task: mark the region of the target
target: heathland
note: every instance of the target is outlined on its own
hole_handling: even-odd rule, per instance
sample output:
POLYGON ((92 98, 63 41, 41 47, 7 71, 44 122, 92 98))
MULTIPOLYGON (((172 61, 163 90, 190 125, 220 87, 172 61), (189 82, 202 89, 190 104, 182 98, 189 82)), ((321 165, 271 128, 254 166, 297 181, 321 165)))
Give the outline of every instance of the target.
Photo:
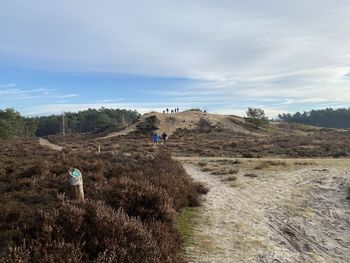
POLYGON ((149 113, 123 127, 103 132, 62 134, 48 135, 44 139, 34 138, 6 140, 1 141, 0 164, 0 206, 0 258, 6 262, 250 262, 349 262, 350 203, 347 199, 350 182, 348 162, 350 130, 315 127, 285 122, 271 122, 259 128, 239 116, 211 114, 199 111, 187 111, 175 114, 149 113), (77 167, 82 171, 86 201, 81 203, 71 199, 67 172, 70 167, 77 167), (170 136, 166 144, 152 145, 152 135, 156 129, 160 136, 164 131, 170 136))

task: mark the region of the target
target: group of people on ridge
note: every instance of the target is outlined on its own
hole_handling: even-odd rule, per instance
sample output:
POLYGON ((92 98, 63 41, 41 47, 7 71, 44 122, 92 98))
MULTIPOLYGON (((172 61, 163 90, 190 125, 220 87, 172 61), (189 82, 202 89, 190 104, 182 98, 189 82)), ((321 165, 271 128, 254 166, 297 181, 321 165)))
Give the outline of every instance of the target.
POLYGON ((179 112, 179 108, 178 107, 174 109, 170 109, 169 111, 169 108, 166 108, 166 110, 163 110, 163 114, 171 112, 169 113, 178 113, 179 112))
POLYGON ((160 139, 162 139, 164 144, 167 142, 168 138, 168 136, 165 131, 164 131, 162 135, 160 136, 162 137, 158 136, 157 132, 154 133, 153 138, 153 143, 154 145, 158 145, 160 139))

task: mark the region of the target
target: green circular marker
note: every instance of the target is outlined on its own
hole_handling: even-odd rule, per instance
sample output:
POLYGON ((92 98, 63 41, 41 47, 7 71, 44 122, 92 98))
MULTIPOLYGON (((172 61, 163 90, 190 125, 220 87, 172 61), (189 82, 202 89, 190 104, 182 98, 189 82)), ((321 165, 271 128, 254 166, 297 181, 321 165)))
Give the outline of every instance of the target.
POLYGON ((77 169, 74 169, 71 173, 72 176, 75 177, 80 177, 81 176, 81 172, 77 169))

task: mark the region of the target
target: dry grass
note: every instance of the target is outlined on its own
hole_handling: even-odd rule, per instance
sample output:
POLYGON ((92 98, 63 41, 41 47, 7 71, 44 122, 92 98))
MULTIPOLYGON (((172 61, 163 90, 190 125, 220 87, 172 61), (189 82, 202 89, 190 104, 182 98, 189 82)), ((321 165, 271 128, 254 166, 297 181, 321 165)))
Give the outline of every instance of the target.
POLYGON ((255 170, 261 170, 269 168, 273 166, 280 166, 284 167, 288 166, 287 162, 283 161, 271 160, 267 160, 269 161, 264 161, 260 162, 257 166, 254 167, 255 170))

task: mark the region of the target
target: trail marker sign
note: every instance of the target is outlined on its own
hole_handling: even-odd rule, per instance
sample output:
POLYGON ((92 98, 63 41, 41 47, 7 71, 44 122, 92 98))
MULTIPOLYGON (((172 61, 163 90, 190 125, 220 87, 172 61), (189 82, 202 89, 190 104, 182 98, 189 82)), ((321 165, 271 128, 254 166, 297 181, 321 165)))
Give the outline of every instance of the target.
POLYGON ((83 202, 85 201, 84 196, 83 183, 82 174, 79 169, 75 168, 70 168, 68 174, 69 172, 69 181, 71 188, 72 197, 77 200, 81 202, 83 202))

